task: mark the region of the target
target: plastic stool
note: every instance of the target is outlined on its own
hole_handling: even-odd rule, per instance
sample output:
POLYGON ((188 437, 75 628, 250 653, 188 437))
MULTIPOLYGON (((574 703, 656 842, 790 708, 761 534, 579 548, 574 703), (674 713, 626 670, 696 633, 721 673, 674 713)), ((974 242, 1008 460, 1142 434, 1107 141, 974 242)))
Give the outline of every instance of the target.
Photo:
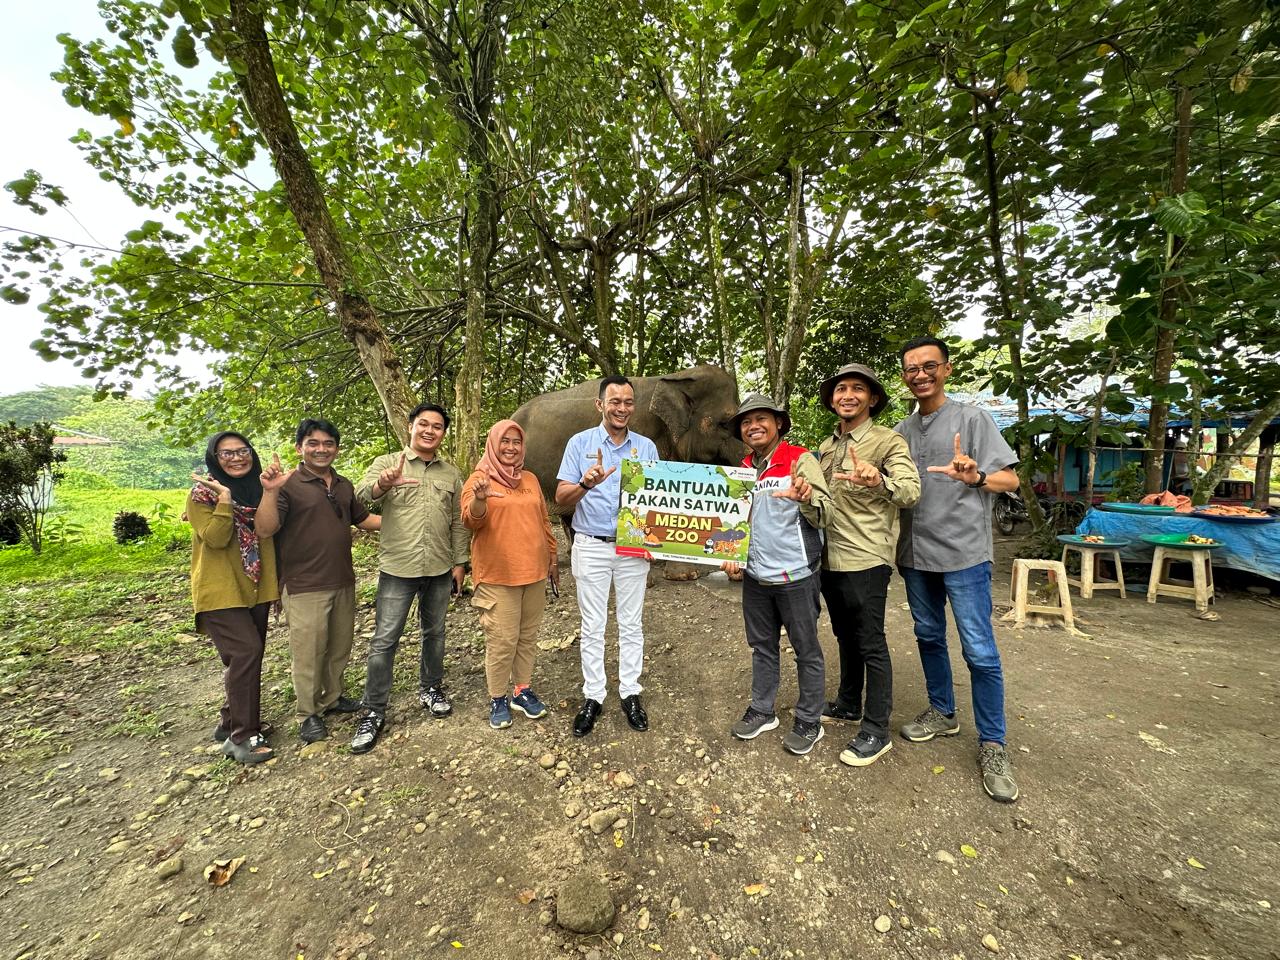
POLYGON ((1147 597, 1148 603, 1156 603, 1159 594, 1194 600, 1197 611, 1204 612, 1208 610, 1208 604, 1214 600, 1214 585, 1210 550, 1190 547, 1178 547, 1156 546, 1152 566, 1147 597), (1173 560, 1185 560, 1191 564, 1193 582, 1174 580, 1169 576, 1169 566, 1173 560))
POLYGON ((1068 551, 1076 551, 1080 554, 1081 570, 1080 580, 1067 578, 1067 583, 1078 588, 1082 599, 1091 599, 1094 590, 1115 589, 1123 600, 1127 597, 1119 548, 1071 544, 1064 544, 1061 560, 1065 568, 1068 551), (1116 580, 1099 579, 1096 575, 1096 558, 1100 555, 1105 556, 1110 555, 1116 570, 1116 580))
POLYGON ((1011 599, 1014 623, 1021 626, 1029 613, 1060 617, 1069 631, 1075 632, 1075 627, 1065 565, 1059 560, 1014 559, 1011 580, 1011 599), (1053 582, 1057 584, 1059 604, 1054 606, 1029 603, 1029 573, 1034 570, 1042 570, 1049 573, 1053 582))

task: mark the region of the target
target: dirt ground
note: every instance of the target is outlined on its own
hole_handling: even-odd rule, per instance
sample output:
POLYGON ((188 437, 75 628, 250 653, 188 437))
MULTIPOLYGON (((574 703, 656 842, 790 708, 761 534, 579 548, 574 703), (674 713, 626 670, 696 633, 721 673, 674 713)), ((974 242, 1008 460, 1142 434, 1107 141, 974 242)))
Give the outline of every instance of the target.
MULTIPOLYGON (((653 728, 645 735, 627 729, 613 692, 594 735, 577 742, 569 727, 580 698, 576 604, 565 558, 566 590, 545 621, 534 686, 554 708, 548 719, 489 730, 478 620, 465 605, 449 614, 448 676, 457 711, 449 720, 429 720, 415 706, 416 632, 401 647, 391 725, 372 754, 349 756, 350 719, 335 720, 329 742, 302 752, 290 714, 285 632, 272 627, 265 703, 279 757, 251 771, 221 760, 209 738, 220 696, 218 665, 208 644, 193 636, 163 657, 140 647, 99 654, 54 651, 24 683, 0 690, 0 793, 5 827, 0 844, 0 956, 7 958, 415 958, 436 956, 785 958, 984 957, 992 950, 1016 958, 1280 958, 1280 820, 1277 601, 1236 591, 1218 599, 1219 622, 1193 619, 1191 602, 1105 596, 1076 603, 1083 637, 1055 628, 997 628, 1006 670, 1009 741, 1023 798, 1007 807, 988 800, 977 777, 967 680, 957 687, 963 735, 923 746, 901 741, 875 765, 854 771, 836 759, 854 729, 834 723, 810 758, 791 758, 780 746, 796 687, 785 658, 780 706, 784 728, 745 744, 726 733, 744 707, 750 668, 735 588, 718 575, 695 583, 657 581, 647 598, 645 696, 653 728), (580 937, 555 924, 556 893, 563 880, 585 871, 605 885, 618 913, 604 935, 580 937), (224 887, 204 878, 208 865, 245 858, 224 887), (129 735, 128 717, 161 716, 160 736, 129 735)), ((894 578, 887 624, 896 671, 894 729, 926 704, 901 580, 894 578)), ((175 572, 134 598, 136 620, 185 618, 185 579, 175 572)), ((372 619, 372 570, 365 570, 350 692, 358 692, 372 619)), ((1011 543, 1001 542, 996 601, 1006 599, 1011 543)), ((828 688, 835 688, 836 650, 827 630, 828 688)), ((955 647, 956 676, 968 677, 955 647)))

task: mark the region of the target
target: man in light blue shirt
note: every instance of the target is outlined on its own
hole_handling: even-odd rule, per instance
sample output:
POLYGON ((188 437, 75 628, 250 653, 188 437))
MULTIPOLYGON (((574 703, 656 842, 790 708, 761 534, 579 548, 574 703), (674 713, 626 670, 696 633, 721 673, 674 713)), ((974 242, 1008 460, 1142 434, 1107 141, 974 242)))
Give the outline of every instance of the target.
POLYGON ((628 425, 635 409, 634 388, 624 376, 603 377, 595 404, 602 418, 600 425, 574 435, 567 444, 557 476, 556 502, 563 507, 573 507, 572 571, 575 578, 581 621, 580 655, 584 680, 584 703, 574 721, 573 734, 579 738, 590 734, 602 709, 607 689, 604 661, 604 636, 610 587, 614 589, 619 638, 619 694, 628 724, 639 732, 648 730, 647 716, 640 701, 643 648, 642 611, 649 564, 644 558, 617 556, 615 546, 620 493, 619 467, 623 459, 658 460, 657 448, 650 439, 630 431, 628 425))

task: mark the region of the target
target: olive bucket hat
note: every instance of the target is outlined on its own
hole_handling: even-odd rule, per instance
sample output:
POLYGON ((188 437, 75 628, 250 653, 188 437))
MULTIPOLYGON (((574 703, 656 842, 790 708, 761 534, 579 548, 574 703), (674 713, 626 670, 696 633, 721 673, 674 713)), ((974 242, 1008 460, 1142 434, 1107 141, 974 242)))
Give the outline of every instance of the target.
POLYGON ((751 393, 741 403, 736 414, 731 421, 731 428, 734 436, 740 436, 740 429, 743 418, 749 413, 764 410, 774 413, 779 421, 779 436, 785 436, 791 428, 791 419, 787 411, 779 406, 767 395, 760 393, 751 393))
POLYGON ((840 380, 852 376, 866 381, 872 390, 873 398, 870 408, 870 416, 874 417, 890 402, 887 393, 877 375, 870 367, 856 363, 851 363, 842 367, 832 376, 820 384, 820 398, 823 405, 834 413, 833 397, 835 388, 840 380))

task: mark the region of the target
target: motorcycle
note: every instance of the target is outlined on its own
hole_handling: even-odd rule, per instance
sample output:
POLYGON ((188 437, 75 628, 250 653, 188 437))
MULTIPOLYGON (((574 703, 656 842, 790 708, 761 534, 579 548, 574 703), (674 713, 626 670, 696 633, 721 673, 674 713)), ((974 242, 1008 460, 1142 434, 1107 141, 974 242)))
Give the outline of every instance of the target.
MULTIPOLYGON (((1072 532, 1087 513, 1087 507, 1081 500, 1059 500, 1047 495, 1037 495, 1037 500, 1051 527, 1057 532, 1072 532)), ((1025 501, 1018 490, 998 493, 993 506, 993 515, 996 526, 1002 535, 1011 536, 1018 522, 1029 522, 1030 518, 1025 501)))

